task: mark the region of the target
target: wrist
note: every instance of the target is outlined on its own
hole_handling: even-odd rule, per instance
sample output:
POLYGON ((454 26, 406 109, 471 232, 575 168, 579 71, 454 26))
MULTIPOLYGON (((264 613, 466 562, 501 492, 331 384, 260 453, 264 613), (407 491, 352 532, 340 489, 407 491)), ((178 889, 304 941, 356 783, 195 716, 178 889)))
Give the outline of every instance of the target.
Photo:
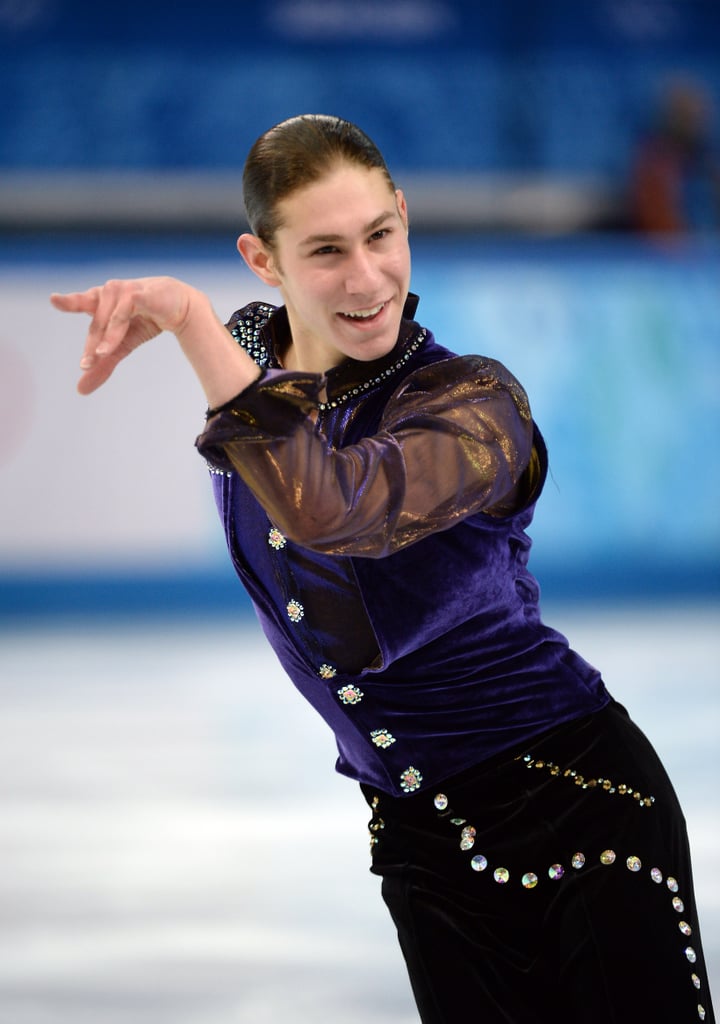
POLYGON ((220 323, 211 305, 209 298, 198 289, 190 285, 185 285, 178 315, 178 321, 172 331, 180 343, 185 347, 185 343, 192 343, 194 336, 200 336, 207 331, 209 322, 220 323))
POLYGON ((206 294, 188 285, 184 299, 186 306, 182 317, 173 332, 192 367, 203 389, 210 409, 220 406, 236 396, 260 375, 260 369, 252 359, 235 341, 229 331, 217 316, 206 294))

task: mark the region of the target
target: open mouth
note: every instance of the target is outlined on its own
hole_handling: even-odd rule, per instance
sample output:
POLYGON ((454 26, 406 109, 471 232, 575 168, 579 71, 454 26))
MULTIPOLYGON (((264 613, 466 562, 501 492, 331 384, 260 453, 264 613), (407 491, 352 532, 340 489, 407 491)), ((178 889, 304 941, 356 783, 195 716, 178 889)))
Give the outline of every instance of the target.
POLYGON ((367 309, 338 314, 346 319, 358 322, 368 322, 374 320, 383 310, 386 304, 385 301, 375 306, 367 309))

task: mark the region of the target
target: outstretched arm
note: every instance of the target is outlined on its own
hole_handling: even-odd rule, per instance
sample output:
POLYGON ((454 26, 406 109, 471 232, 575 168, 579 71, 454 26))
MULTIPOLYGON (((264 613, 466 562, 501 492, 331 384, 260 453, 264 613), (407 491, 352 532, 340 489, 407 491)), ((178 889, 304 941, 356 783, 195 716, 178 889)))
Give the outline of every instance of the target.
POLYGON ((105 383, 119 363, 141 345, 165 331, 173 333, 193 368, 211 407, 219 406, 234 397, 258 377, 260 371, 255 363, 234 340, 216 315, 206 294, 173 277, 148 277, 134 280, 113 280, 83 292, 51 295, 51 302, 60 311, 85 313, 92 318, 80 364, 82 375, 78 383, 78 391, 86 396, 105 383))

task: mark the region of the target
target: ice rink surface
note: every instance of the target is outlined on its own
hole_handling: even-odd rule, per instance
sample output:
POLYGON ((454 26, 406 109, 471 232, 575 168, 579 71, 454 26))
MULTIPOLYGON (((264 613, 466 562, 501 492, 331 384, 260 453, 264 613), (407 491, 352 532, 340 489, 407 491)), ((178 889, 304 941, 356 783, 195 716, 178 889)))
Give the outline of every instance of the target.
MULTIPOLYGON (((267 1024, 414 1024, 417 1020, 390 921, 379 897, 379 880, 368 873, 367 812, 355 784, 334 774, 333 737, 286 680, 252 620, 211 625, 185 618, 173 621, 57 622, 46 627, 23 625, 0 632, 0 907, 0 1023, 5 1024, 267 1024)), ((720 991, 719 666, 720 607, 703 605, 588 607, 546 607, 545 620, 567 633, 576 649, 601 668, 609 686, 651 738, 670 771, 688 818, 706 953, 714 992, 720 991)))

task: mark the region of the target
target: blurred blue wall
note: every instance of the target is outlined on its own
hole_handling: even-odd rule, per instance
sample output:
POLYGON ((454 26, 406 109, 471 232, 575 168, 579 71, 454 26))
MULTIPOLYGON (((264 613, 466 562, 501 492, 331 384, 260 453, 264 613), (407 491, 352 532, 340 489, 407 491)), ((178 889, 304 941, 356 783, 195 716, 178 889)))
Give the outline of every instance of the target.
POLYGON ((502 3, 476 3, 469 0, 265 0, 180 6, 167 0, 91 3, 86 0, 35 0, 0 4, 0 168, 231 168, 240 166, 249 145, 267 126, 293 114, 311 111, 338 113, 359 123, 378 141, 393 168, 426 170, 580 172, 623 177, 632 140, 649 125, 667 77, 689 73, 720 99, 720 5, 714 0, 595 0, 591 5, 562 0, 506 0, 502 3))

